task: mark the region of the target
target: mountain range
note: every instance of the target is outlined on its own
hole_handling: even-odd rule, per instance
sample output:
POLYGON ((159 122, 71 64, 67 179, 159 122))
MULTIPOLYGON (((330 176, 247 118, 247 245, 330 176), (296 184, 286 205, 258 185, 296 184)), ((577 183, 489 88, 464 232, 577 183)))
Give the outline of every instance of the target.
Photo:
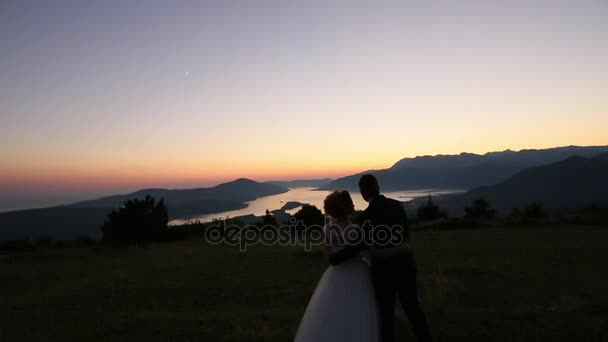
MULTIPOLYGON (((608 146, 581 147, 571 146, 550 149, 492 152, 482 155, 467 153, 456 155, 423 156, 401 159, 388 169, 367 171, 378 177, 382 190, 439 189, 471 189, 465 193, 441 196, 438 201, 452 216, 461 214, 464 207, 476 198, 485 197, 499 210, 506 210, 535 201, 540 201, 549 209, 575 208, 591 204, 607 205, 608 191, 608 146)), ((73 238, 79 236, 99 236, 100 228, 108 213, 121 205, 126 199, 143 198, 148 195, 158 199, 163 198, 168 207, 171 220, 244 208, 247 202, 261 197, 287 192, 289 187, 308 186, 317 186, 321 189, 356 189, 360 173, 334 180, 322 179, 288 181, 258 182, 244 178, 207 188, 181 189, 146 189, 127 194, 111 196, 54 207, 0 213, 0 239, 38 238, 49 236, 57 238, 73 238)))
POLYGON ((100 233, 100 228, 110 211, 119 207, 128 199, 143 198, 149 195, 158 199, 163 198, 168 208, 170 219, 182 218, 239 209, 246 207, 246 203, 260 197, 282 193, 289 189, 275 184, 257 182, 249 179, 240 178, 234 181, 207 188, 183 189, 146 189, 127 194, 111 196, 54 207, 23 210, 0 213, 0 240, 24 238, 28 237, 33 239, 50 236, 56 238, 72 238, 80 236, 92 236, 97 237, 100 233))
POLYGON ((452 217, 462 215, 464 206, 479 198, 483 198, 489 201, 493 207, 503 214, 507 213, 514 207, 519 207, 527 205, 533 202, 541 202, 544 208, 552 210, 571 209, 581 208, 592 205, 604 206, 608 205, 608 154, 601 154, 592 158, 573 156, 557 162, 535 167, 531 167, 517 173, 506 180, 495 185, 476 187, 464 193, 441 196, 437 199, 439 206, 447 210, 452 217))
POLYGON ((557 162, 573 156, 592 157, 608 153, 608 146, 597 146, 587 147, 569 146, 545 149, 529 149, 518 151, 509 150, 498 152, 490 152, 482 155, 470 153, 463 153, 456 155, 421 156, 401 159, 388 169, 372 170, 336 179, 321 188, 326 189, 344 189, 355 190, 360 176, 365 173, 373 173, 378 179, 383 191, 430 189, 434 188, 467 190, 475 187, 495 184, 506 180, 517 173, 527 168, 557 162))
POLYGON ((206 211, 215 212, 211 207, 237 207, 245 202, 251 201, 257 198, 282 193, 289 190, 286 188, 275 184, 258 182, 245 178, 241 178, 234 181, 207 188, 179 189, 160 189, 156 188, 140 190, 132 193, 105 197, 98 199, 79 202, 67 205, 64 207, 79 208, 104 207, 115 208, 121 205, 125 200, 137 198, 141 199, 148 195, 158 199, 164 198, 165 202, 171 211, 173 216, 188 216, 191 207, 199 207, 198 211, 190 214, 205 214, 200 212, 201 208, 210 208, 206 211))

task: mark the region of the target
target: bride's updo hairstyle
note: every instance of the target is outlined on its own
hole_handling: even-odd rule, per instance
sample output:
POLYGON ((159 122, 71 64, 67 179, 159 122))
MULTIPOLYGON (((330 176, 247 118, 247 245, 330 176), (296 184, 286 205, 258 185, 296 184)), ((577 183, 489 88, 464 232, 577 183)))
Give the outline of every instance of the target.
POLYGON ((351 197, 348 191, 344 190, 336 190, 327 196, 324 201, 324 209, 326 214, 337 219, 344 219, 349 217, 354 211, 354 205, 351 197))

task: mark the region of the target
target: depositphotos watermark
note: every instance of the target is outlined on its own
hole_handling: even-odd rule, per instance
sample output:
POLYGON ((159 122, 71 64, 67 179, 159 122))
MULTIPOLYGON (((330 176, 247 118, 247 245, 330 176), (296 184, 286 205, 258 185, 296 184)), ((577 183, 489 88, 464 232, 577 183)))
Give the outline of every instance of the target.
POLYGON ((289 223, 277 226, 271 225, 241 225, 233 224, 224 220, 217 221, 205 230, 204 238, 207 243, 218 245, 220 244, 236 246, 242 251, 247 251, 247 247, 261 244, 266 245, 304 246, 305 251, 311 251, 313 246, 330 245, 340 247, 352 245, 356 246, 361 244, 378 246, 401 245, 406 241, 406 232, 403 226, 399 225, 390 226, 384 225, 372 225, 368 220, 360 225, 353 224, 341 228, 334 225, 326 218, 325 225, 306 225, 292 217, 289 223))

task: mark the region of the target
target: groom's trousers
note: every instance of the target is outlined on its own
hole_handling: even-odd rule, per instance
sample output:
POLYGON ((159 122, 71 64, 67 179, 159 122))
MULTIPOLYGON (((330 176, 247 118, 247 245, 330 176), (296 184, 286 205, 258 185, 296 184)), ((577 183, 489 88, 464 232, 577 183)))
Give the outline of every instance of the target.
POLYGON ((417 294, 416 266, 414 256, 410 253, 404 253, 399 255, 382 260, 382 259, 373 260, 371 270, 374 287, 378 303, 382 338, 382 342, 392 342, 395 340, 394 333, 394 322, 395 300, 398 296, 403 309, 411 324, 414 333, 418 341, 430 341, 432 340, 427 322, 419 302, 417 294))

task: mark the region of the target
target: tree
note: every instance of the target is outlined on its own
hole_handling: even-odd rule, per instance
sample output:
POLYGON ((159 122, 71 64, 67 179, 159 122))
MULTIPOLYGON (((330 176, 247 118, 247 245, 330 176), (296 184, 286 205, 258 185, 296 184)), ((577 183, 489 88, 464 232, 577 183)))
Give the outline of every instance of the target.
POLYGON ((301 222, 301 225, 297 223, 295 233, 300 234, 302 230, 310 232, 312 228, 321 232, 325 223, 325 217, 323 213, 316 206, 308 204, 303 204, 302 208, 292 216, 296 219, 296 222, 301 222))
POLYGON ((517 207, 513 207, 511 211, 511 217, 515 218, 519 218, 522 214, 521 209, 517 207))
POLYGON ((302 208, 292 216, 298 221, 302 221, 304 225, 308 227, 313 225, 322 227, 324 224, 324 216, 322 212, 316 206, 308 204, 303 204, 302 208))
POLYGON ((514 207, 511 212, 511 217, 516 218, 524 217, 525 218, 541 218, 545 216, 545 212, 543 206, 541 202, 535 201, 525 206, 521 209, 517 207, 514 207))
POLYGON ((143 199, 134 199, 125 201, 122 207, 117 210, 113 210, 108 216, 107 220, 102 227, 102 242, 107 244, 116 245, 136 245, 152 241, 162 240, 165 236, 168 230, 168 211, 163 199, 157 202, 152 196, 147 196, 143 199))
POLYGON ((532 218, 540 218, 544 216, 545 216, 545 214, 542 203, 537 201, 531 203, 523 208, 523 214, 525 217, 532 218))
POLYGON ((447 217, 447 214, 441 211, 440 207, 432 201, 432 196, 429 194, 427 203, 421 205, 417 210, 417 216, 419 220, 424 221, 431 221, 447 217))
POLYGON ((483 198, 480 198, 473 201, 472 205, 465 207, 465 218, 492 218, 496 216, 496 210, 491 207, 489 202, 483 198))

